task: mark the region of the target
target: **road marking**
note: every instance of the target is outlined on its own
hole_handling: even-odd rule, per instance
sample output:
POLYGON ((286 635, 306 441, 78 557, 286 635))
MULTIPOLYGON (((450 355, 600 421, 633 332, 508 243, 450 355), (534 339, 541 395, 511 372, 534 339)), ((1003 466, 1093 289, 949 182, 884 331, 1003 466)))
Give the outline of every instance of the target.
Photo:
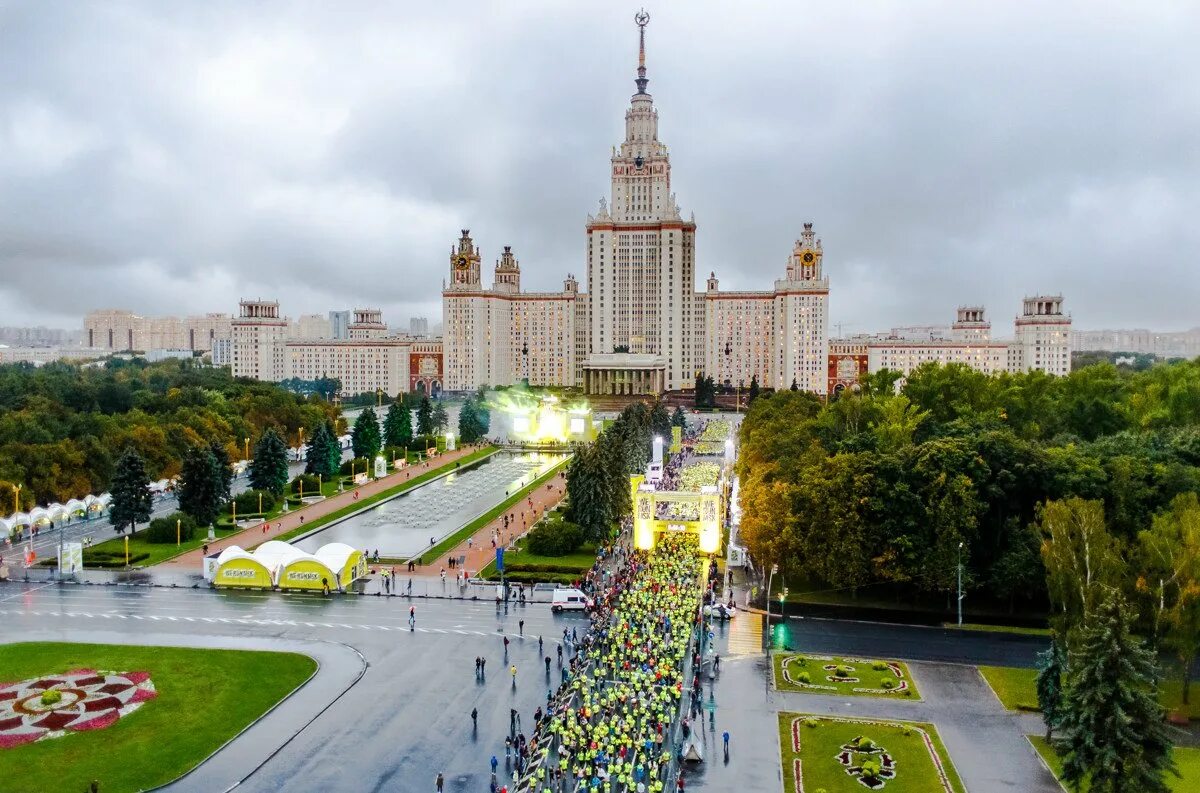
POLYGON ((32 588, 4 598, 0 598, 0 602, 2 602, 24 596, 45 588, 51 586, 53 582, 49 582, 37 587, 32 588))

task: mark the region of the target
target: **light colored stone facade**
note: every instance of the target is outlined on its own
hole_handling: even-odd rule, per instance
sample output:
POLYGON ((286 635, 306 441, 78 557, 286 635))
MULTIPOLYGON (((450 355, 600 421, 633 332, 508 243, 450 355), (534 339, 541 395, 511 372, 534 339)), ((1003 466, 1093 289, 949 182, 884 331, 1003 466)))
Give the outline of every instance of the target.
POLYGON ((145 351, 161 349, 172 349, 209 352, 215 339, 231 338, 231 316, 223 313, 211 313, 200 316, 174 317, 145 317, 126 310, 104 309, 90 312, 84 318, 83 342, 86 347, 111 351, 145 351))

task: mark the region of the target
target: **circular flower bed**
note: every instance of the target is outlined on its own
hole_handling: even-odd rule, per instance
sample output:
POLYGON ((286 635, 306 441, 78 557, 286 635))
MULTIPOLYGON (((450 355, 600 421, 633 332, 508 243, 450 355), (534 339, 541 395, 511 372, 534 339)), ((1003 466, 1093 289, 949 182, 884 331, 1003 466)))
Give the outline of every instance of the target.
POLYGON ((79 669, 60 675, 54 675, 0 684, 0 748, 8 748, 48 738, 60 737, 68 731, 83 731, 105 728, 140 708, 142 703, 155 697, 157 692, 147 672, 100 672, 89 669, 79 669))

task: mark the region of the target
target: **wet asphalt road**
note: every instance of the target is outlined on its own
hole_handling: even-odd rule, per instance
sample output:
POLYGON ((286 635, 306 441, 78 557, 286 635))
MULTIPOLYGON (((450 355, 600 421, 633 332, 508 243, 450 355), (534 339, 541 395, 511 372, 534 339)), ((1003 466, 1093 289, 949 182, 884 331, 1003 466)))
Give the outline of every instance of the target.
MULTIPOLYGON (((0 587, 0 641, 19 641, 48 630, 65 631, 61 639, 74 640, 73 632, 103 630, 153 643, 159 636, 261 637, 339 642, 357 650, 367 662, 366 672, 320 716, 237 789, 251 791, 308 790, 431 791, 436 773, 445 773, 448 791, 487 791, 490 758, 495 753, 504 769, 503 739, 508 729, 510 707, 520 711, 526 733, 532 732, 532 713, 561 678, 554 649, 565 628, 587 625, 578 615, 552 615, 546 604, 512 607, 506 615, 491 603, 415 599, 416 631, 407 628, 409 602, 405 598, 340 597, 112 587, 8 584, 0 587), (488 659, 486 680, 475 680, 473 659, 480 654, 488 659), (544 636, 544 653, 552 657, 549 682, 536 639, 544 636), (478 730, 471 729, 471 708, 479 710, 478 730), (511 639, 507 664, 501 639, 505 634, 511 639), (515 687, 507 665, 518 666, 515 687), (525 621, 523 638, 518 622, 525 621)), ((245 764, 244 758, 221 753, 210 763, 245 764)), ((328 688, 298 695, 329 699, 335 693, 328 688)), ((203 790, 206 786, 184 780, 175 790, 203 790)))

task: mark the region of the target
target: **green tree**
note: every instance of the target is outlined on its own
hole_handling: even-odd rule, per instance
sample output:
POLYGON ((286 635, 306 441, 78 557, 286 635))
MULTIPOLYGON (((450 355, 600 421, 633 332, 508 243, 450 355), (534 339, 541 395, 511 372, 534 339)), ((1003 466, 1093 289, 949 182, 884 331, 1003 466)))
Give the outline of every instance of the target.
POLYGON ((337 474, 340 466, 341 456, 341 450, 336 436, 330 423, 325 422, 317 425, 309 435, 306 451, 306 462, 305 473, 321 476, 328 480, 337 474))
POLYGON ((442 400, 438 400, 434 403, 431 418, 431 423, 434 431, 439 434, 444 433, 449 425, 448 413, 442 400))
POLYGON ((656 401, 650 412, 649 418, 651 435, 663 438, 665 444, 669 446, 671 439, 671 417, 666 408, 661 401, 656 401))
POLYGON ((277 496, 282 495, 288 481, 288 454, 286 445, 274 427, 268 427, 260 436, 254 448, 253 457, 248 470, 249 483, 252 488, 269 492, 277 496))
POLYGON ((1155 655, 1130 633, 1133 616, 1120 591, 1106 587, 1103 597, 1090 612, 1070 653, 1059 727, 1058 747, 1063 756, 1062 780, 1075 792, 1087 787, 1096 793, 1165 793, 1169 789, 1163 778, 1168 770, 1177 774, 1171 757, 1172 743, 1165 724, 1163 708, 1158 703, 1159 672, 1155 655))
POLYGON ((757 399, 760 393, 760 387, 757 378, 757 373, 753 374, 749 385, 748 396, 748 402, 752 402, 757 399))
POLYGON ((479 410, 475 397, 469 397, 460 408, 458 419, 458 434, 462 443, 466 444, 475 443, 483 437, 485 431, 479 418, 479 410))
POLYGON ((111 489, 110 522, 118 533, 122 533, 127 529, 133 530, 138 522, 149 520, 152 510, 152 498, 149 487, 150 482, 143 459, 133 448, 126 448, 116 463, 111 489))
POLYGON ((384 446, 406 448, 412 443, 413 432, 410 408, 406 406, 403 399, 397 399, 389 408, 385 418, 383 435, 384 446))
POLYGON ((221 496, 221 482, 218 464, 209 448, 201 446, 192 446, 184 457, 178 490, 178 502, 181 511, 189 515, 201 526, 212 524, 216 519, 224 502, 221 496))
POLYGON ((1051 603, 1057 615, 1052 620, 1070 647, 1073 630, 1088 619, 1091 612, 1108 590, 1118 588, 1124 581, 1126 567, 1117 541, 1108 532, 1105 526, 1103 506, 1098 502, 1074 498, 1066 500, 1046 502, 1041 512, 1042 557, 1047 573, 1047 582, 1051 603))
POLYGON ((417 426, 416 431, 418 435, 429 435, 434 432, 433 415, 433 407, 431 402, 427 396, 422 396, 417 411, 417 426))
POLYGON ((676 406, 671 418, 671 422, 672 426, 683 428, 686 428, 687 422, 687 417, 681 406, 676 406))
POLYGON ((487 399, 487 390, 485 386, 480 386, 475 395, 475 404, 477 417, 481 431, 481 438, 486 436, 490 431, 490 410, 487 399))
POLYGON ((1154 621, 1154 635, 1161 638, 1161 644, 1172 651, 1180 662, 1182 681, 1182 701, 1189 704, 1191 672, 1200 649, 1200 500, 1194 492, 1176 496, 1169 509, 1155 516, 1150 529, 1140 532, 1138 537, 1141 572, 1137 581, 1137 590, 1149 599, 1154 621))
POLYGON ((1046 727, 1046 740, 1050 741, 1055 727, 1061 718, 1063 701, 1063 676, 1066 670, 1066 655, 1061 644, 1052 632, 1050 647, 1038 654, 1038 674, 1036 680, 1037 701, 1046 727))
POLYGON ((795 392, 799 390, 797 379, 794 377, 791 383, 790 388, 791 391, 795 392))
POLYGON ((377 416, 373 408, 367 407, 360 414, 355 422, 351 435, 351 444, 355 458, 373 459, 381 447, 382 440, 377 416))
POLYGON ((209 450, 212 456, 212 462, 214 469, 214 477, 217 483, 219 500, 223 503, 229 500, 232 496, 232 486, 234 475, 228 454, 223 444, 214 441, 209 444, 209 450))
POLYGON ((608 533, 612 514, 611 494, 609 490, 604 460, 596 444, 579 448, 568 466, 567 475, 567 489, 572 519, 584 532, 589 540, 596 541, 604 538, 608 533))

